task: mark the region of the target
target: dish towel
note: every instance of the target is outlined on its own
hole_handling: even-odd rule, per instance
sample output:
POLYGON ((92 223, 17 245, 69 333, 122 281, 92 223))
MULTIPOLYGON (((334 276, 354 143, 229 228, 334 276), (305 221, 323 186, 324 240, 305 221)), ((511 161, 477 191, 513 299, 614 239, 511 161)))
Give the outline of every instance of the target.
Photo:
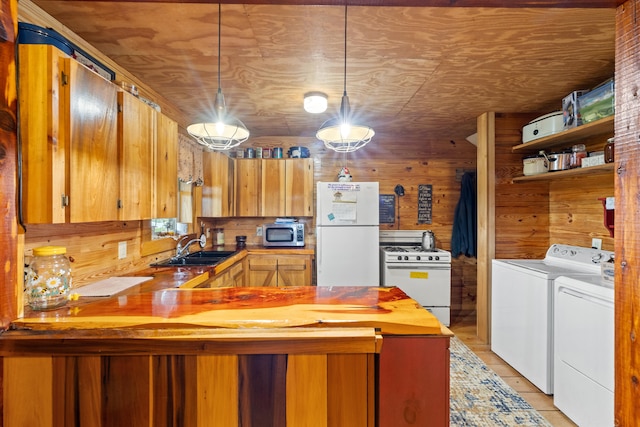
POLYGON ((455 209, 451 243, 452 251, 452 256, 457 258, 460 254, 469 257, 475 257, 477 245, 477 225, 476 176, 475 172, 465 172, 462 177, 461 190, 460 199, 455 209))

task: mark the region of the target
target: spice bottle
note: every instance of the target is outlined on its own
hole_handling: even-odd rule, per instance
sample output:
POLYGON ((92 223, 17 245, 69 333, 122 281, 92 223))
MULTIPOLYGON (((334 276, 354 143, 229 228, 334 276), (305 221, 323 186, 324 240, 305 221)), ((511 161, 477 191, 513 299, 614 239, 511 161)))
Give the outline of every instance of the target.
POLYGON ((66 255, 66 248, 61 246, 45 246, 33 249, 33 258, 26 271, 26 299, 31 308, 35 310, 46 310, 60 307, 66 305, 72 286, 72 281, 70 264, 66 255))
POLYGON ((605 163, 613 163, 615 158, 614 153, 615 155, 615 145, 614 147, 615 138, 609 138, 606 143, 604 147, 604 159, 605 163))
POLYGON ((572 153, 570 161, 570 168, 577 168, 582 166, 582 159, 587 157, 587 153, 586 148, 584 144, 577 144, 572 146, 572 153))

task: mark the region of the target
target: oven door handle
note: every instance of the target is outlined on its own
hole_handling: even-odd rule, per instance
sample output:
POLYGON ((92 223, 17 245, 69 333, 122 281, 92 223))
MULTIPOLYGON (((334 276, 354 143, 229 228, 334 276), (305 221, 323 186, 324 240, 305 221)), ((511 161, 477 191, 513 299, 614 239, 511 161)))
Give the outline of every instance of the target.
POLYGON ((392 264, 386 263, 385 268, 392 270, 451 270, 451 266, 448 264, 410 264, 406 263, 402 264, 392 264))

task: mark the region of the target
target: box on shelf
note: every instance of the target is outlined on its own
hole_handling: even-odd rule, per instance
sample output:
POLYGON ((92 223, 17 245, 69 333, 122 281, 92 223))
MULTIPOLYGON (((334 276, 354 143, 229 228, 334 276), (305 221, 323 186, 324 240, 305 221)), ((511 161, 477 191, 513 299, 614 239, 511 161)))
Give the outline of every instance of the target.
POLYGON ((582 159, 582 167, 587 167, 601 165, 605 163, 604 159, 604 155, 603 153, 601 154, 591 155, 582 159))
POLYGON ((585 94, 589 92, 589 90, 577 90, 579 91, 574 91, 562 99, 563 123, 564 129, 569 129, 581 125, 582 123, 581 119, 578 113, 578 99, 585 94))
POLYGON ((533 120, 528 124, 523 127, 522 142, 524 143, 550 135, 559 132, 563 130, 563 111, 557 111, 539 117, 533 120))
POLYGON ((583 124, 595 121, 614 114, 615 99, 614 83, 614 79, 609 79, 582 96, 578 99, 579 115, 583 124))

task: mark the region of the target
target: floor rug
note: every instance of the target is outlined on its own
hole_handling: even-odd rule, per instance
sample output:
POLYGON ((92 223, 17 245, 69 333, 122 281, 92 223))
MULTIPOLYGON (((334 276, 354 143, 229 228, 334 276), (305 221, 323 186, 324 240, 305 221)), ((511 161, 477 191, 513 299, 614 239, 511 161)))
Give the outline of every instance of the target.
POLYGON ((465 426, 473 427, 518 426, 552 426, 514 390, 507 384, 459 339, 452 337, 450 347, 450 423, 452 427, 465 426))

